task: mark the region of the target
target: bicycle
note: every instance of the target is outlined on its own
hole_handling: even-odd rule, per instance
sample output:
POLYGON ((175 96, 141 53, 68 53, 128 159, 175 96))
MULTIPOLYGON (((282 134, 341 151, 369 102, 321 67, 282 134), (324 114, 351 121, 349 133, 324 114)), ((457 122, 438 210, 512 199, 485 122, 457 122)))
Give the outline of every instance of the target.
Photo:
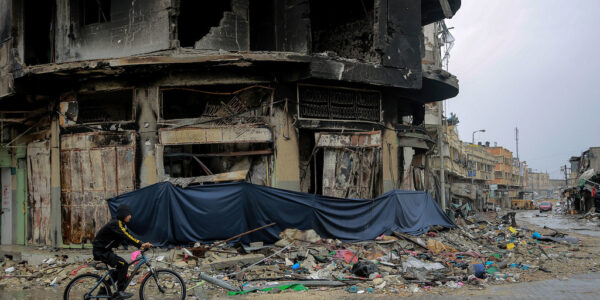
MULTIPOLYGON (((168 269, 154 269, 144 254, 149 249, 144 249, 138 257, 128 265, 135 265, 134 269, 127 278, 126 286, 127 288, 142 265, 146 265, 150 269, 143 277, 139 290, 139 296, 140 300, 160 299, 162 300, 173 299, 184 299, 186 295, 186 288, 185 283, 179 274, 172 270, 168 269)), ((95 262, 91 264, 96 270, 106 270, 103 276, 97 274, 89 273, 78 275, 69 282, 64 291, 64 300, 79 299, 118 299, 113 295, 113 291, 117 291, 116 279, 112 277, 114 269, 110 268, 105 264, 100 262, 95 262)))

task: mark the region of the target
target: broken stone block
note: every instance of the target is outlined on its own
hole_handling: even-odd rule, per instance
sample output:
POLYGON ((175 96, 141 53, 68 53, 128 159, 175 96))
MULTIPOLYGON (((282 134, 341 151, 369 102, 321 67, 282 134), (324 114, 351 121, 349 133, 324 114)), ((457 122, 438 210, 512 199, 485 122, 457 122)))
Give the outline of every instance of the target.
POLYGON ((264 245, 264 243, 262 242, 253 242, 249 244, 249 246, 254 248, 255 247, 263 247, 264 245))
POLYGON ((187 262, 183 261, 176 261, 174 264, 179 267, 187 267, 187 265, 188 267, 187 262))
POLYGON ((243 255, 226 258, 219 259, 212 262, 210 266, 217 269, 221 269, 234 266, 239 264, 244 265, 255 263, 264 259, 264 254, 250 254, 248 255, 243 255))

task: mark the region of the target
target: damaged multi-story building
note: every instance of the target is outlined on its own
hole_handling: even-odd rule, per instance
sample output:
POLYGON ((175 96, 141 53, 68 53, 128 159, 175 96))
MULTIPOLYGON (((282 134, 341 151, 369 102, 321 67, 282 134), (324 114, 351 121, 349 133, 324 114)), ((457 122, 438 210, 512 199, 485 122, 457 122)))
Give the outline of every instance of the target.
POLYGON ((425 104, 451 98, 458 94, 458 79, 435 65, 421 65, 426 58, 423 28, 456 14, 461 0, 333 0, 329 1, 297 0, 266 1, 250 0, 211 1, 169 0, 125 1, 107 0, 1 0, 0 5, 0 69, 1 181, 3 192, 2 243, 83 247, 109 217, 105 199, 166 180, 182 185, 215 183, 240 180, 285 189, 348 198, 370 198, 402 186, 404 178, 416 176, 433 144, 422 128, 425 104))

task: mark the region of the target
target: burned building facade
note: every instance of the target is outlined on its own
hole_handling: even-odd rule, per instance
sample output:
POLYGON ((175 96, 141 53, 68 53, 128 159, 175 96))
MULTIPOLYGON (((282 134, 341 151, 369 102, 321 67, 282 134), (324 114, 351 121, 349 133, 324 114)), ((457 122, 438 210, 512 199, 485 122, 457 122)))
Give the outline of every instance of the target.
POLYGON ((1 138, 0 159, 3 208, 2 242, 9 244, 43 244, 82 247, 109 217, 104 199, 166 180, 182 185, 205 184, 241 180, 279 188, 347 198, 370 198, 401 186, 413 156, 429 151, 433 144, 423 130, 424 104, 454 97, 459 92, 456 78, 440 68, 421 65, 426 56, 422 27, 453 16, 460 7, 460 0, 342 0, 328 1, 296 0, 267 1, 249 0, 198 1, 184 0, 121 1, 110 0, 2 0, 0 6, 0 106, 1 138))

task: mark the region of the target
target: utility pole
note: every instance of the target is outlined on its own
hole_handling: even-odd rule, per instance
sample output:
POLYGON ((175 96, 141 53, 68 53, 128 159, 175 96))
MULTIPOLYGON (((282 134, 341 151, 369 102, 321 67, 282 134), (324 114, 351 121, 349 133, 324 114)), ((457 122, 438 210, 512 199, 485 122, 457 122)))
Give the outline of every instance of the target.
MULTIPOLYGON (((436 103, 438 106, 438 116, 440 123, 438 131, 438 154, 440 158, 440 202, 442 210, 445 212, 446 208, 445 187, 444 161, 443 144, 443 100, 436 103)), ((441 53, 441 48, 443 43, 440 39, 439 35, 440 31, 440 28, 446 28, 445 23, 442 21, 437 23, 434 27, 435 38, 434 41, 435 48, 440 50, 439 55, 435 58, 435 63, 437 67, 443 68, 441 53)), ((442 30, 442 32, 445 36, 447 30, 442 30)), ((447 71, 447 64, 446 69, 447 71)))
MULTIPOLYGON (((474 181, 475 175, 477 171, 477 168, 475 167, 476 163, 474 156, 475 141, 474 139, 475 133, 481 132, 485 132, 485 129, 483 129, 479 130, 473 131, 472 135, 471 154, 471 188, 475 189, 476 196, 476 200, 478 200, 477 198, 477 194, 478 190, 475 186, 474 181)), ((480 206, 478 202, 476 206, 480 206)), ((483 208, 481 207, 477 207, 481 209, 483 208)))
POLYGON ((515 127, 515 131, 516 145, 516 154, 518 161, 519 159, 519 132, 518 127, 515 127))
POLYGON ((519 156, 519 134, 518 127, 515 127, 515 131, 516 147, 516 155, 518 163, 519 171, 519 180, 518 184, 521 185, 521 175, 520 177, 521 171, 520 173, 521 168, 521 164, 519 156))
POLYGON ((563 168, 565 179, 565 188, 569 186, 568 181, 567 166, 568 165, 564 165, 563 168))
POLYGON ((445 183, 444 164, 443 141, 443 101, 441 101, 437 103, 438 105, 438 113, 440 124, 438 132, 438 149, 440 160, 440 202, 442 210, 445 212, 446 208, 445 189, 445 183))

